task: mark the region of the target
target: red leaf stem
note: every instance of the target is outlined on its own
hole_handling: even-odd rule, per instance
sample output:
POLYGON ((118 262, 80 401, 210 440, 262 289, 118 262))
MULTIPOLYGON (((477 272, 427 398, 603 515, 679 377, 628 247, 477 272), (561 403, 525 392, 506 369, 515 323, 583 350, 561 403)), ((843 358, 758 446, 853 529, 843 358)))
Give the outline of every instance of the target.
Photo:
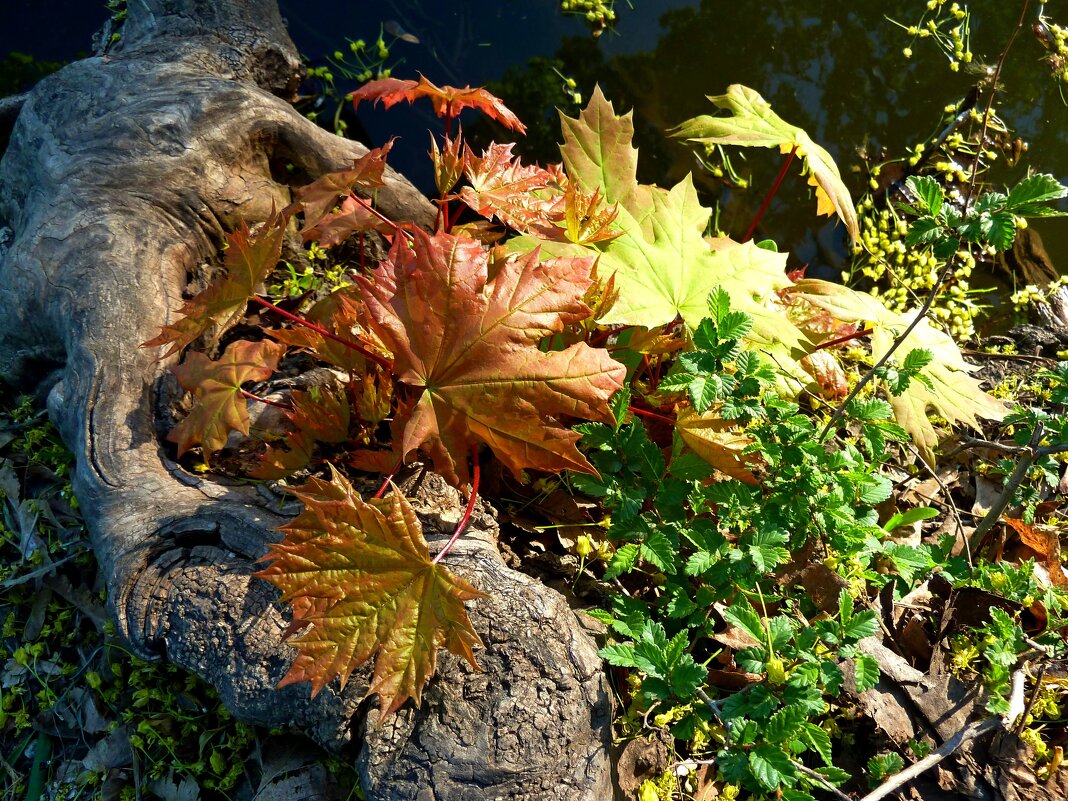
POLYGON ((676 421, 655 412, 638 408, 632 405, 629 405, 627 410, 633 413, 647 418, 654 419, 672 426, 676 425, 676 421))
POLYGON ((403 457, 400 457, 391 469, 388 475, 384 479, 382 484, 379 489, 372 498, 377 499, 383 497, 386 490, 392 480, 403 465, 403 457))
POLYGON ((480 480, 480 467, 477 446, 473 446, 471 450, 472 460, 472 480, 470 496, 464 513, 450 539, 438 554, 431 560, 431 564, 437 564, 453 546, 465 530, 470 520, 477 497, 480 480))
POLYGON ((860 331, 824 342, 816 346, 814 350, 820 350, 824 349, 872 334, 873 328, 867 328, 860 331))
POLYGON ((275 312, 286 319, 314 331, 324 337, 356 351, 367 358, 388 370, 392 369, 392 361, 351 340, 345 339, 310 321, 293 314, 258 296, 253 296, 251 300, 275 312))
POLYGON ((794 145, 784 162, 771 188, 763 201, 749 227, 742 239, 743 243, 748 241, 752 238, 759 223, 786 176, 787 171, 795 156, 797 149, 797 145, 794 145))
POLYGON ((247 399, 252 400, 271 406, 290 411, 294 408, 289 404, 273 401, 242 389, 241 388, 240 394, 247 399))

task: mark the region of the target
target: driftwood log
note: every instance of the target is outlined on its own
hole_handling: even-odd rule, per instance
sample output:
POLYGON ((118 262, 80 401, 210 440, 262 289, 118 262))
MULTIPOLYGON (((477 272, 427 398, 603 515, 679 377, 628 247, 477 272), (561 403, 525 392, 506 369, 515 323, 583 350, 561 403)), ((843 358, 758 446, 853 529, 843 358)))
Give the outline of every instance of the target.
MULTIPOLYGON (((408 708, 380 723, 363 700, 368 685, 356 675, 344 691, 329 687, 312 700, 306 684, 275 689, 294 653, 281 639, 288 613, 276 604, 276 590, 249 574, 283 517, 252 489, 190 474, 169 459, 159 436, 157 389, 172 361, 139 346, 172 319, 191 278, 217 262, 225 234, 244 220, 254 224, 290 201, 290 187, 349 164, 366 149, 316 128, 283 100, 295 90, 302 68, 273 0, 142 0, 131 2, 120 45, 109 53, 69 65, 41 82, 22 101, 0 169, 0 378, 22 392, 37 391, 77 461, 75 487, 106 583, 118 630, 136 654, 179 664, 212 682, 231 711, 247 722, 300 729, 327 747, 340 748, 355 735, 362 739, 358 760, 368 799, 609 799, 611 701, 593 642, 559 595, 504 566, 493 544, 495 525, 485 506, 448 564, 491 596, 470 611, 487 648, 478 654, 484 672, 473 672, 446 654, 420 709, 408 708)), ((415 494, 431 540, 459 518, 460 498, 432 476, 415 494)), ((378 200, 389 215, 426 224, 433 209, 404 179, 393 173, 378 200)))

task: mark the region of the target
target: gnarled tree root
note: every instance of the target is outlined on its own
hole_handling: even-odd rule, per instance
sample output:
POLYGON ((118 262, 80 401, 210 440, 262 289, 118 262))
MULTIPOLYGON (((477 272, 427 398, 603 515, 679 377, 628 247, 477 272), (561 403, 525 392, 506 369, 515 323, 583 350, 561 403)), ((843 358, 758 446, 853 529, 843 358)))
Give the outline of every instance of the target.
MULTIPOLYGON (((80 61, 45 79, 25 98, 0 167, 0 221, 7 229, 0 257, 0 377, 24 392, 36 387, 77 462, 75 487, 104 576, 118 630, 138 656, 170 659, 212 682, 231 711, 248 722, 299 727, 325 746, 339 748, 357 731, 364 740, 359 759, 369 799, 596 799, 610 795, 607 751, 611 703, 593 646, 560 596, 504 567, 491 544, 493 521, 483 514, 474 526, 484 535, 459 547, 448 563, 492 597, 472 605, 472 617, 488 648, 477 653, 485 672, 475 673, 446 655, 420 710, 406 708, 392 720, 376 722, 362 702, 368 683, 356 676, 342 692, 332 685, 312 699, 305 684, 274 689, 293 657, 281 638, 287 620, 273 587, 250 576, 282 518, 252 489, 190 475, 166 458, 157 429, 155 384, 173 361, 142 347, 177 310, 190 275, 216 261, 226 233, 243 220, 254 224, 290 201, 289 185, 349 164, 366 149, 319 130, 275 94, 293 89, 301 66, 272 0, 143 0, 131 6, 120 48, 107 55, 80 61)), ((391 217, 429 224, 434 210, 403 178, 393 173, 377 201, 391 217)), ((422 504, 428 523, 458 511, 457 499, 432 480, 438 495, 422 504)))

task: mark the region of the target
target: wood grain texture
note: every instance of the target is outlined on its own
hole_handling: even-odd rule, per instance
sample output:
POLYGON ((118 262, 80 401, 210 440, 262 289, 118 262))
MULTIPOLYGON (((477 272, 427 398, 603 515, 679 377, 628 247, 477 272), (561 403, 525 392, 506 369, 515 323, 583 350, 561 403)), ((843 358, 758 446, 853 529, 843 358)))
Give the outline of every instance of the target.
MULTIPOLYGON (((591 799, 608 797, 611 700, 593 644, 559 595, 504 567, 492 545, 494 522, 484 513, 474 528, 483 534, 449 558, 460 572, 495 597, 472 610, 487 642, 483 673, 473 674, 448 658, 425 706, 378 727, 364 720, 366 681, 352 680, 343 693, 328 689, 311 699, 305 685, 274 689, 294 654, 280 639, 288 617, 271 585, 249 576, 283 518, 254 489, 189 474, 167 458, 157 415, 159 381, 173 362, 139 346, 176 315, 189 280, 218 262, 224 236, 243 219, 254 225, 291 200, 291 186, 352 163, 366 148, 324 132, 295 112, 284 98, 295 88, 302 66, 272 0, 141 0, 132 4, 119 46, 107 54, 75 62, 43 80, 22 101, 0 171, 0 376, 9 386, 47 398, 49 413, 77 460, 75 488, 107 586, 118 630, 139 657, 167 659, 208 679, 234 714, 248 722, 301 729, 326 746, 339 749, 358 731, 365 740, 360 759, 369 799, 462 798, 591 799)), ((393 218, 431 225, 435 210, 406 180, 391 172, 378 204, 393 218)), ((428 527, 459 501, 443 492, 424 508, 428 527)))

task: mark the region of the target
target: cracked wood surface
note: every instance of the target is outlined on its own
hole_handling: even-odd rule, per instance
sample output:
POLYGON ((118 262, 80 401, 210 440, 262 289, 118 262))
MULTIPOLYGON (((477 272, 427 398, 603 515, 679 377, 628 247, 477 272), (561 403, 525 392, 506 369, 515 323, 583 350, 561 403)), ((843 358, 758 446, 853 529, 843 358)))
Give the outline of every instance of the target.
MULTIPOLYGON (((172 361, 139 346, 175 315, 191 276, 217 261, 224 237, 242 218, 254 224, 290 201, 290 186, 348 164, 366 149, 316 128, 280 97, 294 90, 302 67, 272 0, 148 0, 132 5, 120 45, 108 54, 74 63, 45 79, 24 97, 0 170, 0 222, 6 229, 0 256, 0 378, 20 391, 37 391, 78 463, 73 483, 108 587, 109 603, 120 633, 140 657, 169 659, 215 684, 227 706, 246 722, 297 727, 328 747, 339 748, 355 734, 363 738, 359 759, 369 799, 593 799, 609 797, 611 700, 594 645, 559 595, 504 566, 492 544, 496 524, 484 513, 449 565, 493 597, 472 606, 472 617, 488 648, 478 654, 486 672, 475 674, 447 656, 423 706, 376 726, 361 704, 367 681, 352 680, 344 692, 324 691, 311 700, 305 684, 274 689, 293 656, 281 639, 287 617, 272 586, 249 576, 281 518, 270 501, 248 487, 190 475, 168 459, 159 437, 155 386, 172 361)), ((393 217, 430 225, 434 207, 393 172, 378 204, 393 217)), ((459 499, 431 480, 421 494, 426 524, 459 511, 459 499)))

